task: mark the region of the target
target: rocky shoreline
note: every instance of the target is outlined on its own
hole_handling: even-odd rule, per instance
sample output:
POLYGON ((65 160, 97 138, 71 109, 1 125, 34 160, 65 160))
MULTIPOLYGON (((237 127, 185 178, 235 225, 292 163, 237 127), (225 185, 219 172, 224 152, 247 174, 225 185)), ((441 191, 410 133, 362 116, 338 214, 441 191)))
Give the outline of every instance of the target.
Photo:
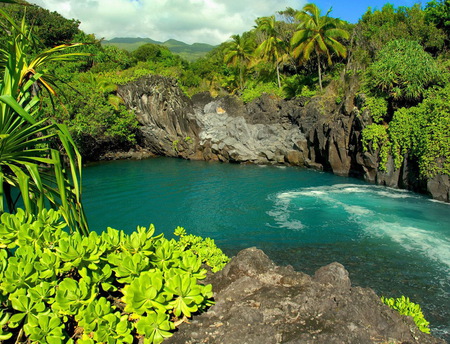
POLYGON ((340 263, 333 263, 321 268, 312 276, 293 270, 291 266, 285 267, 276 266, 262 251, 255 248, 250 248, 239 252, 223 270, 209 277, 206 282, 212 283, 216 303, 206 312, 181 325, 176 333, 164 342, 170 344, 214 343, 239 344, 273 344, 277 343, 320 344, 340 343, 351 344, 381 343, 404 344, 445 344, 445 341, 419 331, 412 318, 403 316, 382 303, 373 290, 352 286, 348 273, 340 263))
POLYGON ((235 163, 276 164, 302 166, 332 172, 337 175, 357 177, 372 183, 410 190, 430 195, 437 200, 450 202, 450 180, 448 175, 440 175, 428 180, 419 178, 418 169, 414 161, 406 157, 400 169, 395 169, 391 158, 388 163, 388 172, 380 171, 378 167, 378 152, 363 152, 361 138, 361 130, 371 122, 369 112, 361 110, 357 103, 358 80, 354 77, 345 81, 345 88, 337 82, 327 87, 325 94, 319 97, 284 100, 265 95, 246 105, 236 97, 213 98, 207 93, 198 94, 189 99, 177 85, 175 80, 155 75, 150 75, 120 87, 118 93, 124 100, 129 109, 134 111, 140 124, 138 136, 143 149, 119 154, 104 155, 105 159, 122 158, 142 158, 154 155, 174 157, 196 160, 209 160, 235 163), (342 96, 338 93, 342 88, 346 91, 342 96))

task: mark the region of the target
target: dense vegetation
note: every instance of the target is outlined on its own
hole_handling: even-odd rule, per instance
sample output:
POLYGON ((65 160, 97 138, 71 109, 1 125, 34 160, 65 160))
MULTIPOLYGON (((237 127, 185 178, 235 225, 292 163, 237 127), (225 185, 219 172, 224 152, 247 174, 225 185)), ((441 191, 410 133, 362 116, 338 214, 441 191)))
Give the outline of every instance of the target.
MULTIPOLYGON (((445 133, 448 129, 448 112, 443 106, 433 113, 428 112, 433 101, 444 104, 447 98, 449 42, 448 1, 433 0, 423 8, 418 5, 396 8, 389 4, 378 10, 368 10, 357 24, 353 25, 332 17, 332 12, 323 13, 312 3, 299 10, 288 8, 269 17, 257 18, 253 30, 232 37, 217 47, 205 57, 189 62, 157 42, 143 44, 131 52, 109 45, 102 45, 93 35, 85 34, 78 29, 79 21, 63 19, 60 15, 32 6, 5 5, 5 11, 18 21, 25 14, 26 21, 33 24, 42 49, 50 48, 59 43, 77 42, 88 43, 76 51, 92 54, 89 58, 68 63, 55 62, 47 66, 60 81, 59 87, 66 98, 60 97, 53 106, 47 98, 46 105, 56 122, 66 124, 83 157, 94 159, 106 149, 128 149, 136 145, 136 121, 133 113, 129 112, 116 94, 117 86, 147 74, 159 74, 177 79, 179 84, 188 95, 208 90, 213 96, 234 93, 247 103, 265 92, 284 98, 320 95, 322 88, 345 75, 358 76, 362 84, 360 110, 370 112, 374 122, 364 130, 364 149, 380 152, 380 169, 388 169, 388 156, 393 156, 397 169, 406 155, 417 163, 424 178, 448 171, 448 153, 445 133), (433 131, 428 128, 435 118, 440 118, 433 131)), ((340 103, 343 97, 339 93, 335 103, 340 103)))
MULTIPOLYGON (((176 78, 179 84, 188 95, 208 90, 213 96, 234 93, 247 103, 265 92, 284 98, 319 95, 323 87, 344 76, 357 75, 363 85, 360 92, 364 95, 360 110, 369 110, 374 122, 365 129, 364 144, 366 150, 380 151, 380 168, 386 170, 388 156, 393 155, 397 169, 406 155, 417 162, 422 176, 427 177, 440 173, 448 173, 448 150, 435 148, 436 135, 427 129, 434 117, 440 118, 439 134, 446 140, 448 110, 440 108, 442 112, 417 121, 417 111, 425 111, 430 98, 445 103, 448 78, 448 50, 449 46, 448 1, 433 0, 423 8, 418 5, 396 8, 389 4, 378 10, 368 10, 357 24, 353 25, 332 17, 332 12, 323 13, 312 3, 299 10, 288 8, 269 17, 257 18, 253 30, 232 37, 217 47, 205 57, 189 62, 162 45, 149 42, 130 52, 110 45, 102 45, 93 35, 85 34, 78 29, 79 22, 65 19, 58 15, 34 6, 6 5, 5 11, 18 21, 25 13, 26 20, 33 24, 42 49, 50 48, 59 43, 78 42, 89 43, 76 49, 91 54, 87 60, 68 63, 55 63, 50 67, 60 80, 59 86, 66 98, 55 102, 56 111, 52 115, 57 122, 66 124, 85 158, 94 158, 107 148, 127 150, 137 144, 135 116, 127 110, 115 93, 118 86, 150 73, 176 78), (415 130, 403 131, 404 126, 410 126, 414 122, 415 130)), ((335 103, 341 103, 342 97, 340 93, 335 103)), ((447 147, 441 140, 439 146, 447 147)), ((53 108, 47 100, 47 108, 53 108)))
POLYGON ((205 264, 215 271, 221 269, 228 260, 211 240, 186 234, 183 228, 177 228, 175 234, 179 236, 178 240, 169 240, 160 235, 155 236, 153 226, 148 229, 141 227, 131 234, 109 228, 100 235, 94 232, 84 237, 77 233, 69 234, 65 224, 60 221, 61 213, 44 210, 35 217, 20 210, 14 215, 5 213, 1 216, 0 239, 0 341, 7 343, 29 342, 43 344, 76 343, 80 344, 101 343, 133 343, 136 338, 143 338, 143 343, 159 343, 171 335, 175 328, 193 314, 204 310, 212 304, 212 286, 196 283, 206 277, 205 264))
POLYGON ((134 338, 143 338, 144 343, 160 343, 181 322, 194 313, 205 310, 211 303, 211 287, 196 283, 206 275, 202 263, 217 271, 228 261, 210 240, 186 235, 181 227, 176 230, 179 240, 168 240, 160 236, 153 236, 153 229, 140 228, 129 236, 110 228, 100 235, 89 231, 81 203, 81 158, 103 145, 125 149, 136 144, 136 119, 116 93, 118 86, 144 75, 155 73, 175 78, 188 96, 200 91, 210 91, 213 95, 233 93, 248 101, 265 92, 288 98, 318 95, 335 80, 346 77, 358 77, 361 83, 360 110, 370 112, 371 122, 363 131, 364 149, 380 152, 380 168, 387 168, 388 157, 392 156, 398 169, 406 156, 415 161, 424 177, 450 173, 450 109, 448 0, 429 2, 423 9, 418 6, 395 8, 388 4, 380 10, 368 10, 355 26, 323 13, 312 3, 299 10, 289 8, 270 17, 258 18, 254 29, 241 35, 234 35, 204 58, 190 63, 163 46, 147 43, 130 53, 112 46, 103 46, 94 36, 79 31, 77 22, 34 6, 22 6, 3 0, 1 9, 0 90, 0 267, 0 340, 11 342, 54 343, 72 342, 83 343, 131 343, 134 338))

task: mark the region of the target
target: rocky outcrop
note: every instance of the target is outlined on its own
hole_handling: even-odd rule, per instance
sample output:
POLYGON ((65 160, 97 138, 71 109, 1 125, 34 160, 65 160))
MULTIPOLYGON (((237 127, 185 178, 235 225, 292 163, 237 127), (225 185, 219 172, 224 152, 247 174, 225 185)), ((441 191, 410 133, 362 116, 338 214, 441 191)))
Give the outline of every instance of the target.
MULTIPOLYGON (((284 111, 274 108, 269 111, 258 111, 256 102, 247 107, 235 97, 229 97, 218 99, 211 99, 194 97, 193 99, 196 109, 196 116, 202 130, 199 135, 199 146, 201 147, 203 159, 243 163, 247 162, 259 164, 281 164, 288 163, 294 165, 304 165, 306 150, 306 139, 297 126, 290 122, 284 111), (284 115, 279 116, 278 112, 284 115)), ((258 100, 269 105, 279 104, 278 100, 273 100, 267 95, 258 100)))
POLYGON ((245 105, 236 97, 231 96, 220 99, 214 99, 208 94, 199 94, 190 99, 186 97, 178 87, 173 79, 152 75, 120 87, 118 93, 124 100, 128 108, 134 110, 140 125, 140 141, 143 146, 155 154, 201 160, 213 160, 243 163, 304 165, 306 150, 306 140, 299 127, 290 120, 289 113, 294 111, 297 106, 295 102, 280 103, 277 99, 266 96, 251 104, 245 105))
POLYGON ((143 146, 154 154, 200 160, 216 160, 226 162, 266 164, 281 164, 303 166, 329 171, 339 175, 359 177, 371 182, 392 187, 404 188, 428 194, 441 201, 450 202, 450 176, 439 175, 429 180, 421 179, 418 174, 418 168, 413 160, 406 157, 400 169, 395 168, 391 158, 388 162, 387 173, 378 169, 378 152, 366 152, 362 150, 361 131, 371 120, 367 111, 362 111, 356 95, 359 90, 358 78, 353 77, 332 82, 321 97, 282 100, 266 95, 248 104, 244 104, 236 97, 213 98, 207 93, 201 93, 189 99, 178 87, 173 79, 154 75, 147 76, 119 88, 118 93, 124 100, 128 107, 134 110, 140 124, 140 141, 143 146))
POLYGON ((382 303, 379 297, 371 289, 352 286, 347 272, 341 264, 333 263, 318 270, 312 277, 303 273, 294 271, 291 267, 276 266, 263 252, 255 248, 250 248, 242 251, 221 271, 212 276, 208 281, 213 284, 215 303, 207 312, 195 317, 188 323, 183 324, 175 334, 165 342, 173 344, 208 343, 245 344, 300 343, 304 344, 355 343, 415 343, 426 344, 446 342, 419 331, 411 317, 401 316, 382 303))
POLYGON ((156 75, 140 78, 138 81, 119 87, 118 94, 125 102, 128 108, 133 110, 137 117, 140 127, 139 139, 141 144, 147 149, 155 154, 176 157, 188 157, 194 155, 197 150, 196 141, 193 139, 199 136, 200 128, 194 116, 193 105, 191 101, 181 90, 177 85, 175 79, 171 79, 156 75))

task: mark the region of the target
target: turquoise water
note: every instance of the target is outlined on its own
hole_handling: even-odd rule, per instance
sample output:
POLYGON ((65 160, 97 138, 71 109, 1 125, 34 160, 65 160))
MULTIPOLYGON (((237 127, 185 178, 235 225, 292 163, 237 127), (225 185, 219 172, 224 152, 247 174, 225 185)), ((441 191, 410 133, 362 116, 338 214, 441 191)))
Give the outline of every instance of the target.
POLYGON ((296 168, 196 162, 166 158, 159 158, 141 161, 119 161, 90 165, 84 169, 83 182, 84 203, 91 228, 101 232, 108 226, 130 232, 139 225, 146 226, 153 222, 158 233, 162 232, 169 236, 177 226, 184 226, 189 233, 214 238, 217 244, 230 256, 244 248, 254 246, 262 249, 278 264, 291 265, 296 269, 309 273, 326 264, 337 260, 347 268, 355 285, 372 287, 378 294, 391 297, 405 295, 421 305, 427 319, 432 322, 434 334, 450 342, 450 206, 410 192, 367 184, 362 181, 296 168))

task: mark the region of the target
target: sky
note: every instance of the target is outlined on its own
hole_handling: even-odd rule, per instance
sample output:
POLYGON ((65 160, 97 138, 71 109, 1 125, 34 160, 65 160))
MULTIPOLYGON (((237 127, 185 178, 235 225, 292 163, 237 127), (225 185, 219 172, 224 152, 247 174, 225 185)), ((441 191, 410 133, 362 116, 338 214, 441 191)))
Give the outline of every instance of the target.
MULTIPOLYGON (((273 15, 287 7, 300 9, 309 1, 303 0, 31 0, 30 2, 52 11, 56 11, 68 19, 76 19, 81 22, 80 29, 89 34, 93 33, 98 38, 111 39, 115 37, 144 37, 164 42, 169 39, 175 39, 190 44, 197 42, 217 45, 229 39, 231 35, 251 30, 255 24, 255 18, 273 15)), ((354 23, 363 15, 369 6, 373 9, 380 9, 387 2, 399 6, 412 6, 417 0, 317 0, 313 2, 321 9, 324 15, 332 7, 330 15, 354 23)))

